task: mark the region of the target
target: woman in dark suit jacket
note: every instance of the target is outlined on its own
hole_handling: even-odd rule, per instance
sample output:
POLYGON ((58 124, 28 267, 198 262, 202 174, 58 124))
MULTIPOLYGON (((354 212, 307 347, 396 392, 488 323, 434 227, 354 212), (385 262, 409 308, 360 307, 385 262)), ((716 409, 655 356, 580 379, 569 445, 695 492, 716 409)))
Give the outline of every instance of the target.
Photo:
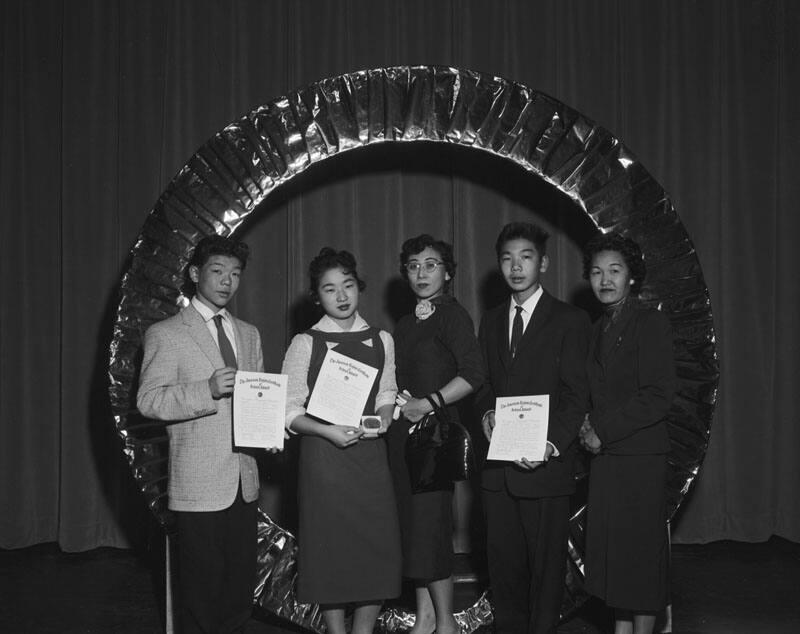
POLYGON ((581 443, 592 454, 587 512, 586 589, 615 610, 615 634, 649 634, 653 629, 657 612, 665 607, 667 599, 668 544, 666 506, 667 453, 670 447, 665 421, 672 402, 675 380, 671 330, 667 317, 655 309, 642 306, 636 296, 646 272, 641 250, 633 240, 612 234, 597 236, 587 244, 584 255, 584 274, 605 311, 594 327, 587 363, 592 408, 581 430, 581 443))

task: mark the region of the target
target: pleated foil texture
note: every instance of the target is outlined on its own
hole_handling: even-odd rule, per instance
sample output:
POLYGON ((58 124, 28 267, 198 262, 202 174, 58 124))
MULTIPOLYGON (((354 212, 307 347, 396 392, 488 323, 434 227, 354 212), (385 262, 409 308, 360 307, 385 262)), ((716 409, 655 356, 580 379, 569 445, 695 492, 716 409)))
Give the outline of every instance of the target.
POLYGON ((296 562, 297 546, 295 537, 290 533, 276 524, 264 513, 259 511, 258 517, 257 558, 258 563, 255 593, 255 603, 265 610, 303 627, 316 632, 326 632, 319 605, 299 603, 296 598, 297 567, 296 562))
MULTIPOLYGON (((142 418, 134 409, 143 334, 148 326, 177 312, 188 301, 181 291, 184 270, 195 244, 206 234, 230 235, 274 190, 313 164, 337 154, 381 143, 426 141, 470 147, 505 159, 567 194, 601 232, 615 231, 634 239, 643 247, 649 275, 641 294, 642 300, 666 313, 673 327, 678 390, 669 418, 670 439, 668 507, 671 518, 695 479, 706 452, 717 396, 719 369, 711 303, 694 245, 674 210, 670 197, 627 147, 603 127, 550 96, 513 81, 488 74, 443 66, 399 66, 352 72, 319 81, 263 104, 218 132, 197 151, 171 181, 151 211, 131 251, 128 267, 123 276, 109 359, 109 392, 114 424, 132 473, 152 512, 165 527, 172 523, 166 500, 167 440, 163 423, 142 418)), ((563 614, 568 614, 583 601, 584 496, 576 496, 569 543, 570 557, 563 614)), ((295 604, 289 586, 282 586, 282 607, 267 608, 281 615, 293 614, 310 629, 317 629, 318 613, 295 604)), ((275 582, 284 573, 265 569, 277 562, 289 569, 285 559, 261 558, 262 573, 275 582)), ((393 631, 402 631, 404 617, 381 617, 398 624, 393 631)), ((477 619, 464 624, 464 632, 478 626, 477 619)))

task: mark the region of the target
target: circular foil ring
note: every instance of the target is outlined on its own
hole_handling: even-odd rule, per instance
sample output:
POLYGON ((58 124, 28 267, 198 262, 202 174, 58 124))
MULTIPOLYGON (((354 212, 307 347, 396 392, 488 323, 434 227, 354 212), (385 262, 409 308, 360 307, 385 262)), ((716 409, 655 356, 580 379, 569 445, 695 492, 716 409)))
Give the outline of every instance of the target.
MULTIPOLYGON (((657 306, 670 318, 674 334, 678 389, 668 422, 672 446, 669 458, 668 506, 671 518, 691 486, 705 455, 717 394, 719 371, 710 299, 695 249, 666 192, 618 139, 596 123, 550 96, 504 78, 468 70, 437 66, 400 66, 352 72, 321 80, 260 106, 218 132, 195 153, 169 184, 149 215, 130 254, 129 265, 121 280, 121 293, 110 350, 109 389, 114 424, 135 479, 154 514, 165 527, 171 522, 166 502, 167 440, 163 423, 143 419, 134 408, 143 333, 150 324, 176 313, 187 299, 181 295, 183 272, 195 243, 206 234, 232 234, 272 191, 315 163, 337 154, 380 143, 424 141, 446 143, 487 152, 524 168, 534 178, 543 179, 571 198, 601 232, 616 231, 639 242, 648 264, 648 278, 641 295, 644 302, 657 306)), ((295 538, 262 515, 259 533, 259 604, 310 629, 323 629, 317 607, 298 605, 293 595, 295 538)), ((564 615, 583 601, 583 504, 580 500, 571 523, 564 615)), ((476 612, 460 619, 467 632, 481 624, 476 612)))

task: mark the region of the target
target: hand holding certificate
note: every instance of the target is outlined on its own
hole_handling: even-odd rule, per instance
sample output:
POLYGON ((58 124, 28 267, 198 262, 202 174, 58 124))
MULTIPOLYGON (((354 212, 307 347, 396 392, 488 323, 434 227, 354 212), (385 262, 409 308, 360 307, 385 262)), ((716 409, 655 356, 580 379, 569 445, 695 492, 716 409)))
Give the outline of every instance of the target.
POLYGON ((361 417, 379 370, 329 349, 324 359, 306 409, 307 414, 332 424, 357 428, 361 425, 361 417))
POLYGON ((236 447, 283 449, 287 386, 289 378, 285 375, 243 371, 237 371, 233 393, 233 442, 236 447))
POLYGON ((544 460, 547 441, 549 410, 549 395, 535 395, 531 396, 500 397, 496 398, 495 424, 491 437, 487 459, 494 460, 519 462, 524 460, 531 462, 544 460))

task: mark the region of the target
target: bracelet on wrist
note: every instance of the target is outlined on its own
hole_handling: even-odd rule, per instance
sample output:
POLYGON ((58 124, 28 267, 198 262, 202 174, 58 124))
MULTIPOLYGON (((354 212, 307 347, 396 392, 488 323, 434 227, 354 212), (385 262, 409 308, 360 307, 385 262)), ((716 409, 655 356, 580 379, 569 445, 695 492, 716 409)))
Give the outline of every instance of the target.
POLYGON ((437 406, 430 394, 423 397, 428 401, 431 406, 431 412, 436 411, 437 407, 437 406))

